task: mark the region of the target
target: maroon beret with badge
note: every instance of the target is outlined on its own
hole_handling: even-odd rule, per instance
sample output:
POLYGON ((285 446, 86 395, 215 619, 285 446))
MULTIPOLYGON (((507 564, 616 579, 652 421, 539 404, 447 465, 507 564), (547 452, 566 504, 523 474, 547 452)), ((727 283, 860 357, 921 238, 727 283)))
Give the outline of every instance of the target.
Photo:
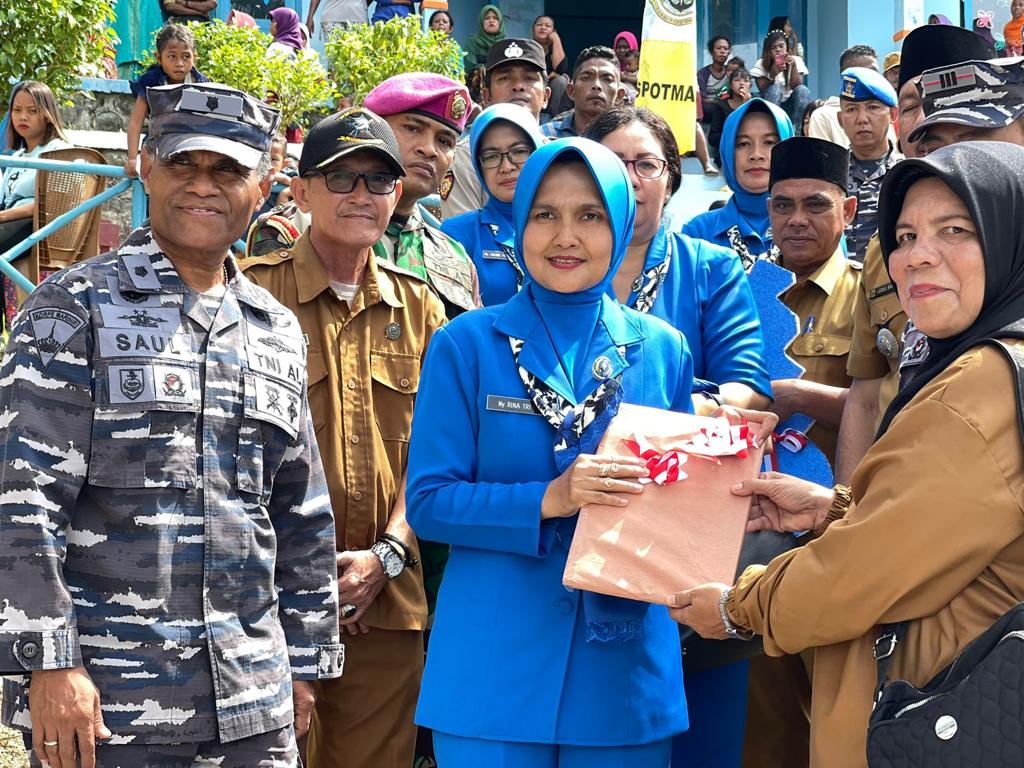
POLYGON ((397 75, 387 79, 372 90, 365 98, 363 106, 380 116, 411 112, 435 119, 461 133, 464 129, 471 105, 469 91, 465 86, 453 80, 436 74, 418 72, 397 75))

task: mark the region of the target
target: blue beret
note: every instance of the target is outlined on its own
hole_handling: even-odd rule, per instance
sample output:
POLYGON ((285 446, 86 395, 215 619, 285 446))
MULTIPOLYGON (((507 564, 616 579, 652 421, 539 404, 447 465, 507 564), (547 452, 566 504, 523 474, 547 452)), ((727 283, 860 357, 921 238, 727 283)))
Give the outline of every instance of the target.
POLYGON ((851 67, 844 70, 841 74, 841 87, 840 98, 855 101, 877 100, 890 107, 897 107, 897 94, 891 85, 882 74, 873 69, 862 67, 851 67))

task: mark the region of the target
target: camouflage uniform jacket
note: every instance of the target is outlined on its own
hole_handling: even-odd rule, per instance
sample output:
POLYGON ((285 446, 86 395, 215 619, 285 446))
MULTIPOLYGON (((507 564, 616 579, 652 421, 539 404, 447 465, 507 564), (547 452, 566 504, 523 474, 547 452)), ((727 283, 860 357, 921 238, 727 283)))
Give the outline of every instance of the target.
POLYGON ((337 616, 333 520, 307 404, 304 341, 295 317, 226 262, 230 284, 212 321, 197 294, 187 287, 144 227, 132 233, 118 252, 102 255, 58 273, 31 294, 15 323, 0 372, 0 674, 4 674, 3 721, 25 731, 31 726, 26 689, 32 670, 84 667, 98 687, 105 721, 119 743, 230 742, 291 724, 291 680, 338 677, 343 659, 337 616))
POLYGON ((879 194, 884 177, 888 170, 905 157, 890 144, 889 152, 870 175, 865 174, 860 164, 851 155, 847 189, 848 195, 857 197, 857 208, 854 220, 845 233, 849 259, 863 264, 868 242, 877 229, 879 194))

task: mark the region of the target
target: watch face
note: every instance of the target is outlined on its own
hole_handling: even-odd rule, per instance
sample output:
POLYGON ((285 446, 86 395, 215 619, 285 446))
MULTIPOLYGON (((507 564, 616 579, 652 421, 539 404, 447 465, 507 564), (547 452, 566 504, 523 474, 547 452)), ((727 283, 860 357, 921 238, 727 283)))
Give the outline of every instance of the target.
POLYGON ((388 579, 393 579, 402 573, 404 567, 404 563, 402 559, 394 550, 391 546, 383 542, 378 542, 370 549, 376 554, 380 560, 384 571, 388 579))

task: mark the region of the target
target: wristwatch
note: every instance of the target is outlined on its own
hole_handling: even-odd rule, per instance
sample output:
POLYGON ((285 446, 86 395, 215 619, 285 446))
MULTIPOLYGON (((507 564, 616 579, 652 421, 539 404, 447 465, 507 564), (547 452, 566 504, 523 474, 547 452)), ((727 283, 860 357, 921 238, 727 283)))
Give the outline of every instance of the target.
POLYGON ((376 555, 380 561, 384 572, 388 580, 393 580, 399 576, 404 570, 406 566, 403 558, 389 541, 381 540, 371 546, 370 551, 376 555))

